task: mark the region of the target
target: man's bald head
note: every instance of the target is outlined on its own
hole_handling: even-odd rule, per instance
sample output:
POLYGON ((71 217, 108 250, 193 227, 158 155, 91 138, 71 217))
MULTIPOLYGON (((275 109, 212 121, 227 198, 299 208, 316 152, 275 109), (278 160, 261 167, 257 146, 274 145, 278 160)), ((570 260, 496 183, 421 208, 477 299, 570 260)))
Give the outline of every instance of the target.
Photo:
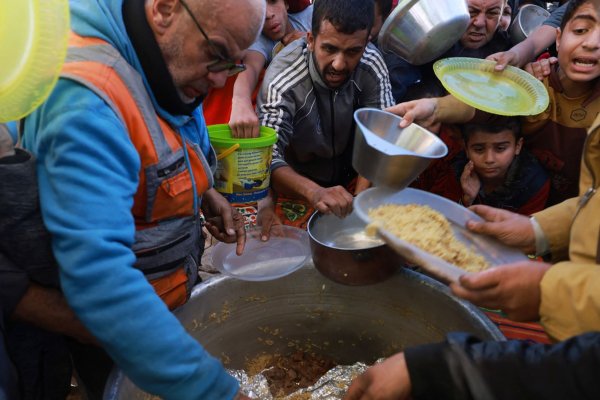
POLYGON ((206 95, 210 87, 221 87, 225 84, 228 74, 234 69, 238 68, 237 62, 243 58, 244 52, 257 38, 265 18, 266 6, 264 0, 146 0, 146 10, 147 18, 175 86, 182 100, 187 103, 206 95))
POLYGON ((219 26, 226 28, 243 43, 239 43, 243 49, 248 48, 258 37, 262 29, 264 22, 266 10, 266 2, 263 0, 188 0, 199 15, 206 21, 209 28, 219 26))

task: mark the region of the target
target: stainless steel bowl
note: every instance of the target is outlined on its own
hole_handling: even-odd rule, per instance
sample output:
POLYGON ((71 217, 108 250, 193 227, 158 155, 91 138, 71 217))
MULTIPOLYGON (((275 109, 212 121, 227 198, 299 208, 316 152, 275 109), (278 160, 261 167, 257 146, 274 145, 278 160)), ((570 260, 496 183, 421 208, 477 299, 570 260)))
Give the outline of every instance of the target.
POLYGON ((310 240, 311 253, 315 267, 325 276, 336 282, 348 285, 364 285, 376 283, 388 278, 404 263, 403 259, 380 239, 376 237, 368 236, 365 231, 366 224, 354 212, 342 219, 332 214, 327 215, 316 212, 310 218, 307 228, 310 240))
POLYGON ((400 190, 409 185, 429 164, 434 159, 444 157, 447 153, 447 146, 434 134, 414 123, 403 129, 399 128, 401 118, 388 112, 372 108, 358 109, 354 114, 354 118, 357 124, 353 152, 353 167, 360 174, 378 186, 384 186, 400 190))
POLYGON ((520 8, 511 25, 509 31, 510 35, 510 39, 513 44, 516 44, 524 40, 538 27, 550 16, 550 12, 543 8, 533 4, 526 4, 520 8))
MULTIPOLYGON (((340 364, 352 364, 358 361, 370 363, 381 357, 388 356, 410 346, 443 340, 446 334, 453 331, 469 332, 485 340, 503 340, 503 336, 497 328, 478 308, 451 295, 446 286, 423 275, 402 268, 388 280, 374 285, 354 287, 337 284, 325 278, 309 262, 305 267, 285 277, 276 280, 260 282, 247 282, 224 276, 213 278, 195 288, 189 302, 174 312, 185 327, 209 352, 223 361, 226 368, 242 370, 248 360, 264 353, 288 354, 297 345, 305 349, 333 359, 340 364)), ((125 400, 149 398, 116 368, 107 382, 104 400, 125 400)))
POLYGON ((378 37, 378 44, 383 51, 395 53, 413 65, 420 65, 431 61, 440 56, 462 37, 468 26, 470 19, 466 0, 401 0, 384 23, 378 37))

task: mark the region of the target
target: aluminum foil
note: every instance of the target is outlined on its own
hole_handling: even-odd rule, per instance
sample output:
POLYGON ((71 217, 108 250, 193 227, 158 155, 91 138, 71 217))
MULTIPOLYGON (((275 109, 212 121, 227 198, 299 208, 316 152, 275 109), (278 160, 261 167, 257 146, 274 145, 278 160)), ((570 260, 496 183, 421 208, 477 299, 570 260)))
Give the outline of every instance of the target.
MULTIPOLYGON (((341 400, 349 387, 353 379, 364 372, 370 366, 363 363, 359 362, 352 365, 340 365, 333 368, 324 375, 313 385, 307 388, 301 389, 285 397, 280 397, 274 398, 270 392, 267 380, 262 373, 249 377, 245 371, 241 370, 228 370, 228 372, 240 382, 240 387, 241 391, 251 398, 269 400, 294 400, 300 398, 304 399, 325 400, 341 400)), ((376 361, 379 362, 384 359, 376 361)))

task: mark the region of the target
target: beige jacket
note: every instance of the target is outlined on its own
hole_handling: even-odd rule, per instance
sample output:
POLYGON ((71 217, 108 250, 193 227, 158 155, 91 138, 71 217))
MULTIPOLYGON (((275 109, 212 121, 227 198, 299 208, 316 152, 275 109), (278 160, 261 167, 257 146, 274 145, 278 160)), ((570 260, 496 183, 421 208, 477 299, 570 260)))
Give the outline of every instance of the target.
POLYGON ((600 331, 600 228, 600 117, 597 117, 589 131, 584 148, 580 180, 580 196, 569 200, 535 214, 535 216, 549 241, 554 264, 546 273, 541 283, 541 305, 540 310, 541 322, 548 334, 556 340, 563 340, 575 335, 590 331, 600 331))

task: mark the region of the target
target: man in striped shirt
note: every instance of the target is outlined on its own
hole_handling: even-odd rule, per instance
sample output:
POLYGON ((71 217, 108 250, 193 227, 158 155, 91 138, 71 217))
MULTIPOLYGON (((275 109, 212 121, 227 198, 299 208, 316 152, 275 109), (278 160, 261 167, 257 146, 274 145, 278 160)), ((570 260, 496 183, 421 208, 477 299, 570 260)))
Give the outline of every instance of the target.
POLYGON ((362 178, 358 179, 354 193, 350 193, 346 188, 358 176, 352 167, 352 151, 355 128, 353 114, 356 109, 364 107, 386 108, 394 104, 387 69, 380 53, 368 40, 374 18, 373 0, 320 0, 314 4, 312 28, 305 39, 295 41, 280 52, 270 64, 263 81, 258 101, 259 120, 261 124, 275 129, 280 137, 274 147, 271 168, 272 186, 277 193, 289 197, 302 199, 323 213, 333 213, 341 218, 352 211, 352 195, 370 184, 362 178))

